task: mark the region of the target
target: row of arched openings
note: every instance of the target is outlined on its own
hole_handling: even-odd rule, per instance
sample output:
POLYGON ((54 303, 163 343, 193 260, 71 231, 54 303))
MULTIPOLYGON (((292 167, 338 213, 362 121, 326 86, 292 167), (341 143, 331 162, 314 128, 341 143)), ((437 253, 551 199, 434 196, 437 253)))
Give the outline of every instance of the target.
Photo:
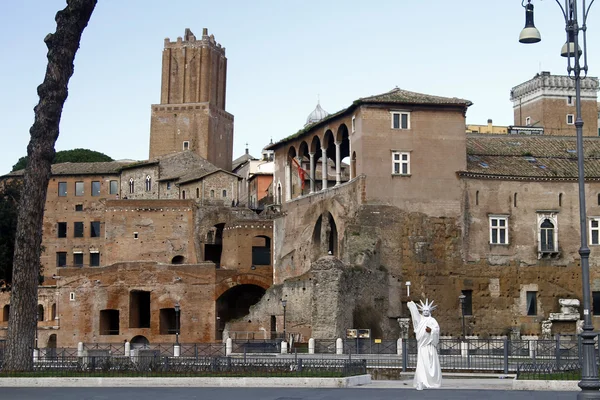
MULTIPOLYGON (((316 134, 311 138, 307 138, 298 144, 289 147, 287 153, 285 177, 285 186, 286 200, 288 200, 335 186, 354 178, 356 174, 356 153, 351 154, 349 134, 346 124, 341 124, 335 134, 329 128, 322 137, 316 134)), ((280 183, 277 187, 277 202, 282 203, 280 183)))
MULTIPOLYGON (((38 304, 37 309, 37 322, 41 322, 45 321, 45 310, 43 304, 38 304)), ((9 320, 10 312, 10 305, 6 304, 3 308, 2 313, 2 321, 5 322, 9 320)), ((56 319, 56 304, 54 303, 51 307, 50 315, 48 320, 52 321, 56 319)))

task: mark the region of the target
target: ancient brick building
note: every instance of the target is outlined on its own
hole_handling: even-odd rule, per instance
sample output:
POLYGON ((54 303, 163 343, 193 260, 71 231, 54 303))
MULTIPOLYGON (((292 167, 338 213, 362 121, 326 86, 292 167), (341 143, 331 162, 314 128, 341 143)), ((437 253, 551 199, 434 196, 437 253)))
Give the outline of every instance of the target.
MULTIPOLYGON (((467 333, 480 335, 539 334, 542 322, 559 310, 558 298, 581 298, 581 272, 578 264, 579 230, 575 136, 476 135, 464 133, 467 100, 430 96, 396 89, 381 95, 358 99, 349 107, 313 123, 268 148, 275 151, 274 181, 281 192, 281 209, 285 217, 274 220, 275 259, 274 286, 251 311, 250 319, 259 325, 261 317, 266 325, 277 298, 287 299, 288 330, 315 337, 343 336, 346 328, 369 328, 376 337, 393 337, 398 334, 397 318, 407 316, 405 304, 409 299, 431 298, 439 304, 436 315, 445 333, 460 334, 461 309, 458 295, 467 296, 467 333), (293 167, 295 162, 310 165, 309 173, 314 176, 318 158, 326 165, 333 165, 339 178, 343 159, 350 164, 350 181, 338 178, 335 184, 302 192, 298 188, 300 181, 293 167), (411 282, 410 298, 406 282, 411 282)), ((595 252, 599 236, 600 194, 598 157, 600 142, 592 136, 585 141, 588 228, 590 232, 592 292, 595 306, 590 312, 600 317, 600 270, 595 252)), ((575 323, 554 323, 553 332, 575 332, 575 323)))
MULTIPOLYGON (((176 330, 176 303, 180 306, 180 339, 184 342, 207 342, 219 340, 228 321, 244 316, 272 284, 272 221, 245 207, 238 207, 241 177, 231 172, 233 133, 233 116, 225 111, 225 90, 226 68, 225 50, 205 30, 200 41, 188 30, 175 42, 165 41, 161 104, 152 106, 152 122, 149 159, 141 162, 69 163, 54 165, 48 189, 44 219, 42 264, 44 281, 39 290, 39 347, 74 347, 79 342, 174 343, 176 330)), ((9 293, 1 293, 0 337, 5 334, 10 314, 9 293)), ((24 171, 8 174, 4 179, 18 179, 24 171)))
MULTIPOLYGON (((285 331, 298 340, 342 337, 347 328, 369 328, 376 339, 398 337, 398 318, 407 317, 406 301, 430 298, 440 305, 435 313, 444 333, 459 335, 462 315, 458 295, 465 295, 468 334, 540 334, 540 324, 559 308, 558 298, 581 298, 581 274, 578 263, 579 231, 575 139, 569 123, 571 90, 563 77, 538 76, 512 90, 516 125, 543 125, 543 135, 495 134, 465 134, 465 117, 470 101, 415 93, 396 88, 383 94, 358 99, 345 109, 329 115, 318 105, 301 130, 265 148, 275 159, 255 160, 248 154, 234 161, 232 169, 233 117, 225 111, 226 58, 224 50, 205 30, 200 41, 189 30, 175 42, 164 41, 161 104, 153 105, 149 160, 134 163, 64 164, 53 166, 44 219, 43 253, 44 283, 40 288, 40 346, 70 347, 79 342, 175 342, 175 303, 181 306, 181 342, 216 341, 228 336, 268 338, 285 331), (272 203, 259 215, 254 204, 265 191, 272 195, 272 203), (269 187, 261 172, 262 165, 272 179, 269 187)), ((600 316, 600 266, 596 251, 600 243, 600 140, 595 137, 597 80, 590 79, 585 89, 587 224, 592 252, 590 262, 595 320, 600 316)), ((10 315, 9 295, 0 293, 0 336, 10 315)), ((574 332, 576 323, 554 325, 553 332, 574 332)))

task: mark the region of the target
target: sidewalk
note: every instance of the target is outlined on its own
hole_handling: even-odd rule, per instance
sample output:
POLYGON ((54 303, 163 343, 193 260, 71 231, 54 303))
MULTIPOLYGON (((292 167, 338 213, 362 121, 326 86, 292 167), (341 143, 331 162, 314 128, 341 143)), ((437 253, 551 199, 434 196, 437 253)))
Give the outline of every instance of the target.
MULTIPOLYGON (((0 387, 246 387, 250 388, 263 387, 329 388, 407 389, 413 391, 413 374, 406 374, 399 380, 371 380, 370 374, 344 378, 239 378, 85 378, 0 378, 0 387)), ((476 374, 444 374, 441 388, 431 390, 492 390, 579 391, 576 381, 517 381, 512 375, 476 374)))
MULTIPOLYGON (((578 382, 574 381, 516 380, 515 375, 491 374, 459 374, 443 374, 442 388, 434 390, 452 389, 471 390, 520 390, 524 391, 528 390, 539 391, 579 391, 578 382)), ((414 390, 413 383, 413 375, 406 373, 401 380, 372 380, 370 384, 357 387, 364 388, 391 389, 410 389, 414 390)))

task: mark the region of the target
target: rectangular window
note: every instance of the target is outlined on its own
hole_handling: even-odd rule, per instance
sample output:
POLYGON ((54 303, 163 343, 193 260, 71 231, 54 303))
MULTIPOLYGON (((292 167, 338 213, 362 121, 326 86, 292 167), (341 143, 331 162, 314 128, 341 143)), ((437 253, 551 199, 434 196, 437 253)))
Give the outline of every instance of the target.
POLYGON ((73 256, 73 262, 74 266, 78 267, 82 267, 83 265, 83 253, 74 253, 73 256))
MULTIPOLYGON (((590 235, 589 233, 590 240, 590 244, 593 245, 600 245, 600 218, 591 218, 590 221, 590 235)), ((600 313, 600 308, 599 311, 600 313)))
POLYGON ((410 113, 406 112, 391 112, 392 118, 392 129, 410 129, 410 113))
POLYGON ((567 126, 568 125, 573 125, 574 123, 574 115, 572 114, 567 114, 566 119, 567 126))
POLYGON ((57 225, 57 237, 60 238, 66 238, 67 236, 67 223, 65 222, 58 222, 57 225))
POLYGON ((573 96, 567 96, 567 105, 572 106, 574 105, 573 96))
POLYGON ((67 196, 67 182, 58 182, 58 195, 59 197, 63 197, 67 196))
POLYGON ((527 310, 527 315, 530 316, 536 316, 537 314, 537 291, 528 291, 526 292, 527 310))
POLYGON ((100 237, 100 222, 98 221, 94 221, 90 222, 90 237, 94 238, 95 237, 100 237))
POLYGON ((468 315, 469 316, 473 315, 472 306, 472 290, 462 290, 462 295, 464 295, 465 296, 463 306, 464 315, 468 315))
POLYGON ((98 252, 91 252, 90 255, 90 260, 89 265, 92 267, 100 266, 100 253, 98 252))
POLYGON ((353 116, 351 122, 351 132, 354 133, 355 131, 355 116, 353 116))
POLYGON ((91 190, 92 196, 99 196, 100 194, 100 182, 98 181, 92 181, 91 186, 91 190))
POLYGON ((82 238, 84 235, 84 227, 83 222, 74 222, 74 237, 77 238, 82 238))
POLYGON ((489 216, 490 238, 490 244, 508 244, 508 217, 504 216, 489 216))
POLYGON ((76 182, 75 183, 75 195, 78 196, 83 196, 84 194, 84 182, 80 181, 76 182))
POLYGON ((112 194, 118 194, 118 181, 115 180, 111 180, 109 183, 109 193, 112 194))
POLYGON ((227 197, 227 190, 222 190, 222 197, 225 198, 227 197))
POLYGON ((170 190, 171 188, 171 182, 169 181, 167 181, 166 186, 167 190, 170 190))
POLYGON ((57 267, 65 267, 66 265, 67 253, 65 252, 57 252, 56 255, 56 263, 57 267))
POLYGON ((189 150, 189 141, 184 141, 183 144, 183 150, 189 150))
POLYGON ((392 161, 393 169, 391 173, 399 175, 410 175, 410 153, 406 152, 392 152, 392 161))
POLYGON ((80 212, 78 211, 83 211, 83 206, 82 204, 79 204, 75 205, 75 211, 80 212))
POLYGON ((595 315, 600 315, 600 292, 598 291, 593 291, 592 294, 592 314, 595 315))

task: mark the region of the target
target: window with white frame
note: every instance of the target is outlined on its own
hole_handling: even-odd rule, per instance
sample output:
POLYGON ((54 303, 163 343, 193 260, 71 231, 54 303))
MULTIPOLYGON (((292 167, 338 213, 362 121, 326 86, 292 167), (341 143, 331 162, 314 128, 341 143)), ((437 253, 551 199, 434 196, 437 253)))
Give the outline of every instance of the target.
POLYGON ((184 141, 183 144, 183 150, 186 151, 184 150, 189 150, 189 141, 184 141))
POLYGON ((566 123, 569 125, 573 125, 574 123, 574 115, 572 114, 567 114, 566 119, 566 123))
POLYGON ((509 243, 508 238, 508 216, 504 215, 490 215, 489 218, 490 244, 497 244, 506 245, 509 243))
POLYGON ((392 154, 392 174, 397 175, 410 175, 410 153, 406 152, 402 152, 394 151, 392 154))
POLYGON ((410 113, 405 111, 392 111, 391 114, 392 117, 391 126, 392 129, 410 129, 410 113))
POLYGON ((557 212, 538 212, 537 218, 538 228, 538 251, 540 255, 547 254, 558 253, 557 216, 557 212))
POLYGON ((354 133, 355 131, 355 116, 352 116, 351 125, 351 132, 354 133))
MULTIPOLYGON (((589 240, 591 245, 600 245, 600 217, 591 217, 589 221, 589 240)), ((599 311, 600 313, 600 308, 599 311)))
POLYGON ((129 192, 130 194, 134 193, 134 182, 133 178, 130 178, 129 183, 129 192))
POLYGON ((527 126, 531 125, 531 117, 526 117, 525 123, 527 126))
POLYGON ((151 177, 148 175, 145 180, 145 189, 147 192, 151 191, 151 177))

